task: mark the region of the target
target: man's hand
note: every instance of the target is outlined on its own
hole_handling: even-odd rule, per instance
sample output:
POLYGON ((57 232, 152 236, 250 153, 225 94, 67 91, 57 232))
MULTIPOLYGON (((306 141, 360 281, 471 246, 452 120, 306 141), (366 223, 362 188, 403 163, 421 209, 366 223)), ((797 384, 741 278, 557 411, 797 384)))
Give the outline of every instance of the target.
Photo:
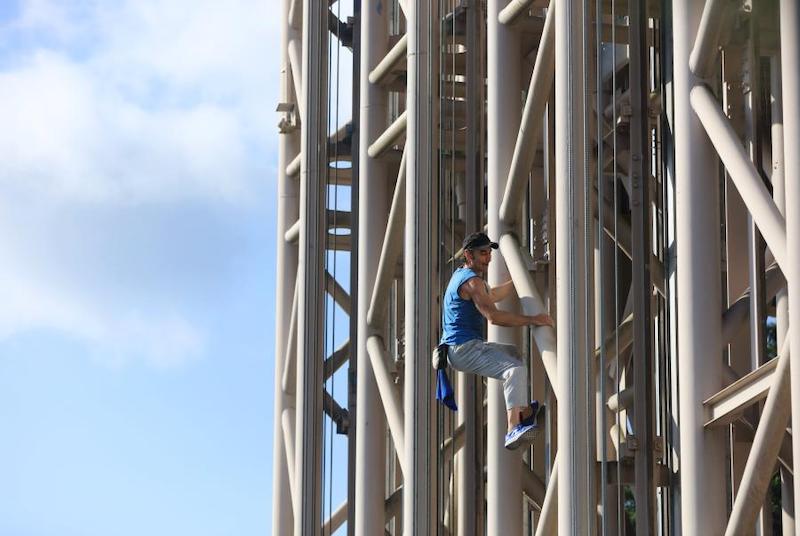
POLYGON ((540 314, 532 316, 532 325, 537 326, 548 326, 553 327, 554 323, 551 317, 545 313, 540 314))

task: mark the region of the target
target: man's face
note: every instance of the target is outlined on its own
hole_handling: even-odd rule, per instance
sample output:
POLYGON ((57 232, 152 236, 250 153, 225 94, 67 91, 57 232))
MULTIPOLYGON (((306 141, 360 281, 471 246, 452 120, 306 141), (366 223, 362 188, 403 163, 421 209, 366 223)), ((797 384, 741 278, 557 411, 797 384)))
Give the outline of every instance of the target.
POLYGON ((468 260, 471 260, 471 266, 481 272, 486 272, 489 264, 491 261, 492 248, 489 246, 468 250, 468 260))

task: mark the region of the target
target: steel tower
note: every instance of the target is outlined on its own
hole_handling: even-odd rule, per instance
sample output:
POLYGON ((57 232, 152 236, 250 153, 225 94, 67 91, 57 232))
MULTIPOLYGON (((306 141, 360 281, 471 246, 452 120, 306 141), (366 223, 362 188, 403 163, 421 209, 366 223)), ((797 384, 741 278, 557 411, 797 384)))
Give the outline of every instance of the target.
POLYGON ((790 329, 791 311, 800 311, 800 6, 796 0, 358 0, 352 3, 283 0, 278 217, 274 434, 273 534, 435 535, 795 534, 794 459, 800 448, 791 431, 800 428, 800 362, 789 350, 800 347, 800 329, 790 329), (531 396, 547 404, 546 426, 531 448, 513 452, 504 450, 505 410, 499 382, 454 372, 459 411, 454 414, 434 401, 435 376, 428 357, 440 334, 439 303, 465 233, 484 228, 501 245, 487 275, 490 286, 512 279, 517 293, 499 307, 552 315, 557 327, 515 328, 488 326, 488 340, 517 344, 529 362, 531 396), (349 99, 352 117, 340 117, 341 99, 349 99), (333 504, 334 489, 345 498, 333 504))

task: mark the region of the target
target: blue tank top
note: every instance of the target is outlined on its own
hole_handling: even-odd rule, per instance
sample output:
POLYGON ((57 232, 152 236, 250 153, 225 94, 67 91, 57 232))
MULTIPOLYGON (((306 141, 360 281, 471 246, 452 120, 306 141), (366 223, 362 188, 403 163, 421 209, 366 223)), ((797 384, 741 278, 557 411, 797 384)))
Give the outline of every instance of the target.
POLYGON ((464 300, 458 295, 458 290, 465 282, 474 277, 480 277, 470 268, 461 267, 454 272, 448 285, 443 298, 442 325, 442 334, 441 343, 451 345, 458 345, 474 339, 483 339, 483 331, 484 319, 472 300, 464 300))

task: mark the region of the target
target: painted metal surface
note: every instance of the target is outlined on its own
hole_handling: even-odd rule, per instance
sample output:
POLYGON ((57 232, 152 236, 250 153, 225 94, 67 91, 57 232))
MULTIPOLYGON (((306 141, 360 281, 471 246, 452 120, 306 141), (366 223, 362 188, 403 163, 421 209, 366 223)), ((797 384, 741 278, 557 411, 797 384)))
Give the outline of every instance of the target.
POLYGON ((787 434, 786 420, 800 427, 800 368, 788 349, 800 332, 789 328, 790 310, 800 308, 800 177, 799 9, 793 0, 755 6, 725 0, 644 2, 601 1, 590 8, 582 0, 406 0, 360 1, 353 20, 333 21, 328 6, 300 0, 282 3, 281 79, 275 364, 273 534, 305 534, 348 530, 348 534, 626 534, 736 534, 772 530, 766 508, 780 481, 783 534, 793 533, 796 489, 788 443, 800 457, 800 441, 787 434), (456 265, 461 238, 482 225, 499 245, 487 278, 492 287, 512 278, 515 294, 498 306, 532 314, 548 312, 557 320, 555 328, 487 327, 488 339, 524 348, 534 372, 530 397, 553 401, 534 448, 512 453, 502 447, 507 418, 498 381, 458 375, 458 405, 470 409, 455 417, 433 403, 434 376, 427 357, 438 337, 439 285, 456 265), (319 463, 331 447, 318 436, 323 423, 345 421, 354 412, 347 435, 347 501, 334 504, 322 488, 334 473, 319 463), (358 87, 358 123, 330 132, 328 103, 335 78, 358 87), (350 339, 326 356, 324 339, 333 322, 321 304, 329 300, 350 316, 350 339), (351 80, 344 80, 325 59, 336 38, 360 60, 351 80), (322 388, 340 369, 354 372, 350 400, 322 388), (325 257, 353 254, 350 283, 325 270, 325 257), (359 213, 329 206, 334 183, 349 193, 359 213), (340 154, 331 180, 331 153, 352 148, 354 167, 340 154), (765 350, 773 330, 762 318, 775 317, 775 360, 765 350))

